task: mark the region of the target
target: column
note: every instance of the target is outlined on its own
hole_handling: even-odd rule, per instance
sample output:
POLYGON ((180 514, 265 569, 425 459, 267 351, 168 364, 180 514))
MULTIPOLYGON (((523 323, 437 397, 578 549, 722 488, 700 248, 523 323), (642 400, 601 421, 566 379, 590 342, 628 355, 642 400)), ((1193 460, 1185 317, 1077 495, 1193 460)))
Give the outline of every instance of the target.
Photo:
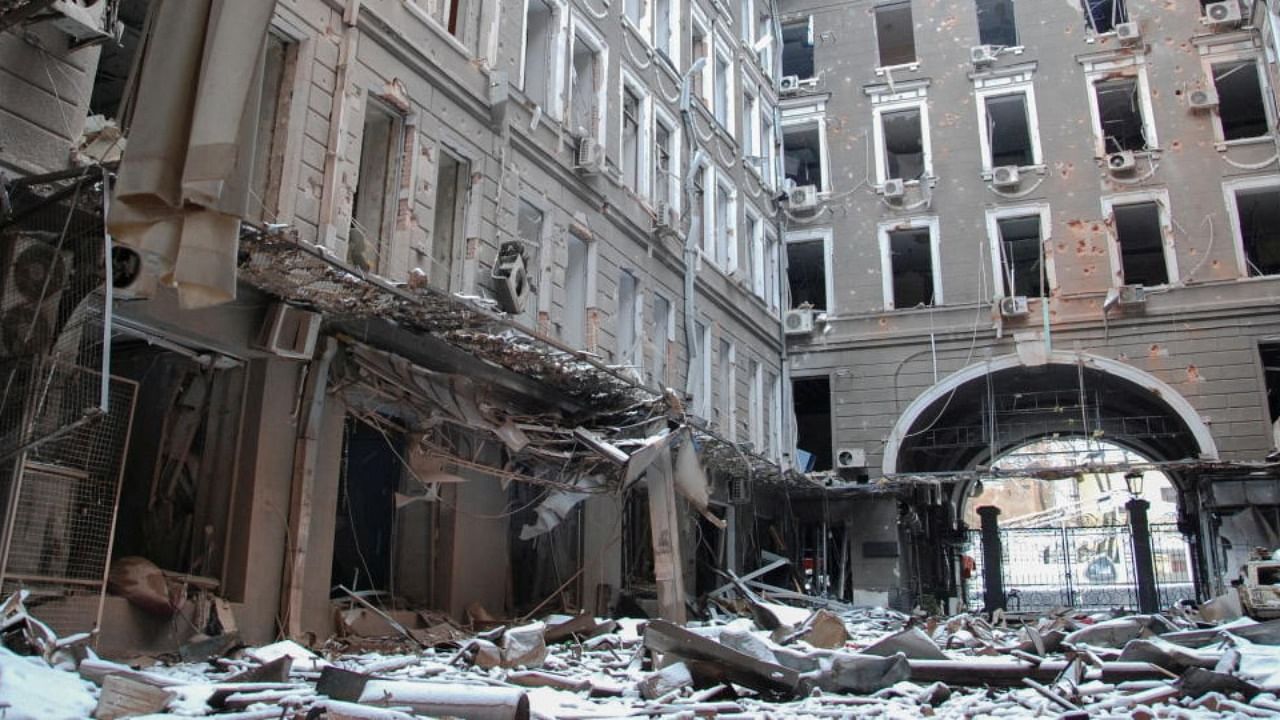
POLYGON ((992 506, 983 506, 976 509, 981 519, 981 529, 983 550, 984 600, 984 612, 989 613, 1006 608, 1006 599, 1003 585, 1002 546, 998 522, 999 508, 992 506))

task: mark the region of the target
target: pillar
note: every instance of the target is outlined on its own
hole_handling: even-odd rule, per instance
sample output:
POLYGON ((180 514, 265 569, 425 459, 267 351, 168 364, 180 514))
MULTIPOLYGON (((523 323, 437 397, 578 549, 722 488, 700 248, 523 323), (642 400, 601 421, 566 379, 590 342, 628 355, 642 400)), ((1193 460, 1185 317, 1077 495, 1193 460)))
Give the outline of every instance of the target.
POLYGON ((984 612, 989 613, 1006 608, 1006 599, 1003 586, 1002 545, 998 524, 999 508, 992 506, 983 506, 976 509, 981 519, 981 528, 983 551, 984 601, 984 612))
POLYGON ((1149 502, 1138 498, 1132 498, 1125 505, 1131 533, 1133 563, 1136 580, 1139 611, 1143 613, 1154 613, 1159 611, 1159 602, 1156 584, 1148 514, 1149 502))

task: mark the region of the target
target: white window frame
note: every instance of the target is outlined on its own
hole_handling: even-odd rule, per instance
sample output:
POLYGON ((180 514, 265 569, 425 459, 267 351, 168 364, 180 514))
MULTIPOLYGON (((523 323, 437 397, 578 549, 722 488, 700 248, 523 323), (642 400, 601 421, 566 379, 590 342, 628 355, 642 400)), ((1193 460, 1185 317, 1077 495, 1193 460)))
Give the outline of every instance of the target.
MULTIPOLYGON (((761 104, 759 87, 749 79, 744 71, 740 79, 742 90, 743 105, 742 120, 742 130, 739 138, 744 158, 762 158, 760 110, 761 104)), ((751 160, 746 164, 758 177, 762 178, 762 169, 759 165, 759 161, 751 160)))
MULTIPOLYGON (((607 145, 606 137, 608 124, 609 58, 608 45, 603 36, 590 22, 576 12, 571 15, 569 34, 568 53, 565 63, 571 68, 577 44, 580 39, 599 55, 601 82, 595 92, 599 116, 596 120, 596 128, 587 130, 603 148, 607 145)), ((572 89, 571 85, 565 93, 565 104, 563 117, 566 121, 572 118, 572 89)), ((566 67, 565 77, 567 82, 570 72, 566 67)))
POLYGON ((1111 265, 1111 286, 1116 287, 1126 284, 1123 279, 1123 267, 1118 234, 1114 217, 1114 208, 1137 204, 1155 203, 1158 208, 1162 237, 1161 245, 1165 263, 1168 282, 1160 287, 1178 284, 1179 280, 1176 252, 1172 230, 1172 218, 1169 192, 1166 188, 1122 193, 1105 196, 1101 199, 1102 216, 1106 222, 1109 254, 1111 265))
POLYGON ((930 237, 931 269, 934 300, 930 307, 941 307, 944 303, 942 276, 942 266, 940 258, 940 224, 938 216, 924 216, 891 221, 885 221, 878 224, 877 233, 881 259, 882 287, 884 310, 889 311, 897 309, 895 303, 893 281, 893 266, 890 234, 895 231, 928 229, 930 237))
POLYGON ((538 252, 538 261, 539 267, 525 270, 536 279, 537 285, 535 315, 533 321, 536 326, 538 313, 551 313, 554 306, 553 285, 551 281, 555 260, 552 250, 553 245, 550 241, 553 223, 551 221, 552 213, 549 205, 542 196, 527 192, 523 192, 518 195, 517 207, 516 230, 515 237, 519 239, 518 227, 519 219, 518 215, 520 202, 524 202, 538 210, 542 215, 538 252))
MULTIPOLYGON (((883 115, 906 110, 915 110, 919 112, 922 137, 924 173, 922 180, 927 181, 934 177, 933 159, 929 111, 926 92, 927 86, 923 83, 914 83, 911 89, 904 88, 899 92, 872 92, 873 112, 873 138, 876 179, 878 188, 882 188, 887 178, 887 168, 883 122, 883 115)), ((918 185, 921 180, 903 180, 908 185, 918 185)))
MULTIPOLYGON (((833 230, 829 228, 813 228, 786 232, 784 243, 779 246, 783 248, 792 244, 821 241, 823 245, 826 307, 818 309, 829 317, 835 317, 835 303, 833 260, 833 230)), ((779 277, 779 289, 784 283, 783 277, 779 277)), ((788 297, 786 305, 790 305, 792 298, 788 297)))
POLYGON ((638 22, 632 20, 627 10, 627 4, 631 0, 622 0, 622 11, 621 16, 622 22, 634 29, 641 39, 649 46, 652 38, 650 26, 652 15, 652 0, 637 0, 640 4, 640 17, 638 22))
POLYGON ((683 33, 683 23, 682 0, 669 0, 670 8, 670 15, 668 28, 669 34, 669 53, 660 49, 657 37, 659 25, 657 17, 653 7, 654 0, 645 0, 650 7, 646 12, 650 19, 650 31, 649 42, 656 55, 664 55, 670 60, 672 67, 681 68, 683 33))
MULTIPOLYGON (((782 157, 785 158, 785 137, 789 129, 798 128, 805 128, 810 125, 815 125, 818 131, 820 154, 819 160, 822 177, 822 186, 817 188, 819 193, 829 192, 832 187, 832 180, 830 172, 829 144, 827 134, 827 123, 825 113, 825 101, 797 106, 783 105, 780 130, 782 141, 782 157)), ((785 169, 779 177, 785 183, 785 169)))
POLYGON ((1094 138, 1095 157, 1101 159, 1107 156, 1106 141, 1101 124, 1101 116, 1097 93, 1096 83, 1114 79, 1131 71, 1137 81, 1144 132, 1148 148, 1144 151, 1136 151, 1137 155, 1149 155, 1158 149, 1159 145, 1145 56, 1141 55, 1117 57, 1112 53, 1106 53, 1105 57, 1081 58, 1085 71, 1085 80, 1094 138))
POLYGON ((744 210, 744 235, 748 244, 748 251, 750 262, 752 292, 762 300, 765 300, 767 269, 766 245, 764 223, 762 216, 751 204, 747 203, 744 210))
MULTIPOLYGON (((542 109, 554 120, 559 121, 564 118, 565 98, 566 90, 564 85, 567 72, 565 64, 566 59, 559 49, 565 46, 569 15, 566 0, 545 0, 546 4, 552 6, 554 30, 547 46, 554 56, 551 60, 550 77, 548 85, 547 101, 550 106, 542 109)), ((520 72, 520 85, 522 93, 524 88, 524 79, 527 72, 528 7, 531 0, 524 0, 521 27, 520 72)))
MULTIPOLYGON (((875 2, 870 5, 871 17, 870 23, 875 42, 874 46, 876 65, 875 74, 879 76, 887 74, 891 75, 893 70, 901 68, 913 71, 918 70, 920 63, 920 49, 919 39, 915 35, 914 27, 916 16, 914 5, 910 8, 912 16, 912 42, 915 59, 910 62, 884 66, 880 64, 881 52, 878 23, 875 14, 879 6, 884 5, 898 4, 896 0, 885 0, 881 2, 875 2)), ((810 22, 812 28, 812 16, 810 22)), ((909 1, 905 4, 911 5, 909 1)))
POLYGON ((639 378, 643 378, 644 362, 645 358, 644 347, 645 320, 644 309, 646 295, 640 273, 635 268, 623 267, 619 269, 617 294, 618 330, 615 337, 619 363, 624 363, 631 367, 639 378), (632 340, 632 347, 629 349, 622 346, 621 328, 622 316, 621 297, 622 279, 624 275, 630 276, 634 283, 635 295, 633 299, 632 319, 635 336, 632 340))
MULTIPOLYGON (((780 124, 776 109, 760 100, 760 129, 759 138, 762 155, 762 181, 765 187, 773 190, 777 189, 778 177, 778 131, 780 124), (766 116, 772 132, 765 133, 765 120, 766 116)), ((825 143, 825 131, 823 134, 823 143, 825 143)))
POLYGON ((992 161, 992 147, 987 105, 989 99, 1022 94, 1024 98, 1032 150, 1033 160, 1032 165, 1020 167, 1042 167, 1044 162, 1038 119, 1038 109, 1031 71, 1011 75, 1005 75, 975 79, 975 102, 977 110, 984 177, 989 176, 994 168, 992 161))
POLYGON ((765 299, 772 317, 780 317, 782 303, 781 298, 781 255, 783 244, 772 229, 765 229, 765 259, 767 271, 765 277, 765 299))
POLYGON ((649 294, 654 305, 655 338, 659 340, 654 347, 655 355, 661 352, 663 359, 660 364, 655 358, 652 367, 656 370, 660 365, 664 371, 664 376, 660 378, 655 375, 654 379, 660 388, 665 389, 669 384, 672 364, 670 354, 671 344, 676 341, 676 311, 672 299, 656 290, 651 290, 649 294), (659 296, 667 303, 666 324, 665 330, 656 326, 660 319, 656 313, 656 300, 659 296))
POLYGON ((695 29, 701 32, 705 39, 706 49, 706 62, 699 73, 701 78, 702 90, 701 94, 694 96, 700 99, 708 110, 712 110, 714 88, 712 83, 715 58, 714 37, 712 27, 698 5, 694 4, 691 7, 691 22, 690 41, 691 51, 689 61, 690 67, 697 58, 693 57, 692 40, 693 30, 695 29))
POLYGON ((1269 175, 1267 176, 1242 178, 1225 181, 1223 187, 1227 209, 1229 213, 1237 267, 1241 279, 1270 278, 1279 277, 1275 275, 1252 275, 1249 270, 1247 258, 1243 245, 1243 233, 1240 221, 1239 210, 1236 194, 1241 191, 1269 189, 1280 191, 1280 175, 1269 175))
POLYGON ((754 20, 756 16, 755 7, 755 0, 740 0, 739 7, 739 39, 744 47, 750 48, 754 45, 756 32, 754 20))
POLYGON ((732 338, 722 335, 718 348, 718 353, 720 364, 726 372, 726 376, 722 377, 717 392, 720 401, 721 421, 721 431, 726 434, 730 442, 737 442, 737 397, 736 393, 737 375, 737 347, 732 338), (728 358, 723 357, 726 347, 728 351, 728 358), (729 390, 726 398, 724 390, 729 390))
POLYGON ((748 440, 752 445, 754 451, 758 453, 762 452, 764 443, 764 375, 762 362, 756 358, 749 358, 748 362, 749 382, 748 405, 748 440))
POLYGON ((1271 85, 1267 59, 1263 48, 1257 46, 1252 38, 1230 43, 1210 42, 1200 46, 1202 74, 1207 85, 1218 91, 1212 70, 1215 65, 1242 63, 1251 60, 1255 66, 1267 119, 1268 133, 1256 137, 1227 140, 1222 126, 1220 109, 1215 107, 1211 113, 1216 146, 1221 152, 1230 147, 1274 142, 1276 119, 1275 97, 1271 85))
MULTIPOLYGON (((669 130, 671 172, 668 182, 668 198, 653 197, 654 202, 665 202, 677 213, 682 212, 684 177, 681 164, 682 152, 682 128, 675 118, 663 108, 661 103, 650 103, 653 109, 652 142, 656 146, 656 133, 659 122, 669 130)), ((653 178, 651 187, 656 189, 656 152, 651 155, 655 160, 651 161, 653 178)))
POLYGON ((986 209, 986 223, 988 238, 988 247, 991 257, 993 301, 998 301, 1004 297, 1004 271, 1000 241, 999 221, 1038 215, 1040 220, 1042 259, 1045 265, 1045 273, 1049 296, 1058 288, 1054 260, 1054 255, 1051 251, 1053 236, 1051 210, 1049 204, 1038 202, 986 209))
POLYGON ((653 102, 651 93, 637 77, 624 67, 621 71, 621 80, 618 93, 618 126, 619 170, 623 167, 621 152, 625 151, 624 135, 625 131, 625 120, 623 111, 625 94, 628 90, 638 98, 638 113, 636 173, 637 187, 632 189, 640 198, 651 199, 651 193, 653 141, 653 102))
POLYGON ((769 394, 769 401, 771 408, 768 432, 771 438, 769 450, 769 458, 776 460, 782 457, 783 419, 783 379, 781 373, 771 369, 768 374, 767 390, 769 394))
POLYGON ((705 194, 709 204, 711 222, 709 226, 711 230, 710 245, 707 250, 709 262, 727 274, 733 274, 738 270, 738 251, 738 193, 729 174, 717 169, 715 173, 711 191, 705 194), (717 207, 719 193, 722 189, 727 191, 728 207, 728 218, 720 218, 717 207), (725 242, 723 264, 721 260, 719 229, 724 228, 725 242))
POLYGON ((704 319, 697 322, 701 327, 701 338, 702 354, 698 359, 699 365, 695 370, 699 373, 701 386, 699 396, 694 398, 694 406, 695 414, 709 422, 713 405, 713 397, 715 390, 712 384, 712 365, 711 360, 713 349, 713 341, 712 326, 710 322, 704 319))
POLYGON ((714 34, 710 65, 714 68, 712 75, 713 84, 711 89, 712 99, 710 106, 713 118, 732 137, 737 137, 736 122, 737 115, 736 106, 736 80, 735 45, 717 28, 714 34), (715 84, 719 82, 721 73, 719 66, 722 60, 724 64, 724 80, 726 88, 724 115, 723 122, 718 115, 715 99, 715 84))

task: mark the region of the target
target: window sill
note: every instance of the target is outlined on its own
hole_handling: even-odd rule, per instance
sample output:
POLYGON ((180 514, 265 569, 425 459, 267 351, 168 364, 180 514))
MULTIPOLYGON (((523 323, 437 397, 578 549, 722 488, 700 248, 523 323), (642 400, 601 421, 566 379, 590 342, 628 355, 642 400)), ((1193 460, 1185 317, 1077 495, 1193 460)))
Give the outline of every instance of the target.
POLYGON ((1268 134, 1260 136, 1223 141, 1219 141, 1215 143, 1215 148, 1220 152, 1226 152, 1228 149, 1236 147, 1247 147, 1257 145, 1269 145, 1274 144, 1275 140, 1274 135, 1268 134))
POLYGON ((875 76, 880 77, 897 71, 904 70, 911 72, 918 72, 920 64, 919 59, 908 63, 885 66, 878 66, 875 70, 875 76))
MULTIPOLYGON (((1047 172, 1048 168, 1047 164, 1041 163, 1039 164, 1017 166, 1020 173, 1028 175, 1033 174, 1044 176, 1047 172)), ((989 181, 993 178, 994 167, 989 167, 984 169, 980 175, 983 180, 989 181)))

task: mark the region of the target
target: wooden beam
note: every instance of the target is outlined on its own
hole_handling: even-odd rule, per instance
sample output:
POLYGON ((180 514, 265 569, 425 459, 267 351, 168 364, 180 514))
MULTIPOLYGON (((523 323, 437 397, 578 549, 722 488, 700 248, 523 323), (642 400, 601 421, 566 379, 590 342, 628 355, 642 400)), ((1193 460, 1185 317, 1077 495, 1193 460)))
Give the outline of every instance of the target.
POLYGON ((645 474, 649 497, 649 509, 654 559, 655 577, 658 594, 659 615, 664 619, 682 625, 687 619, 683 578, 683 566, 679 544, 679 526, 671 449, 664 449, 659 457, 648 469, 645 474))

